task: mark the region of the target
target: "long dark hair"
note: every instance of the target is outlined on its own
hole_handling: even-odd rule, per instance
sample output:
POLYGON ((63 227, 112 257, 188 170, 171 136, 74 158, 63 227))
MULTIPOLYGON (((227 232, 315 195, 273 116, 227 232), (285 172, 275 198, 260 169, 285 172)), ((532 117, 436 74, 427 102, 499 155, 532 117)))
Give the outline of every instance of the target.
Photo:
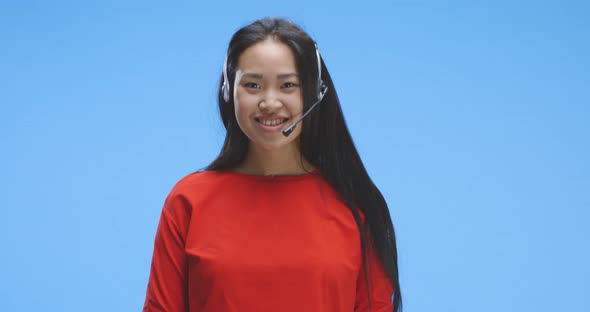
MULTIPOLYGON (((340 195, 352 212, 359 229, 361 240, 363 269, 366 287, 369 294, 368 298, 372 298, 367 273, 369 247, 373 248, 394 287, 394 312, 401 312, 401 292, 399 282, 395 233, 388 207, 381 193, 371 180, 360 158, 347 127, 333 82, 325 65, 322 60, 322 78, 329 90, 315 111, 306 118, 299 138, 301 156, 319 170, 320 174, 340 195), (357 209, 361 210, 365 218, 364 225, 357 209)), ((300 27, 283 19, 265 18, 256 21, 238 30, 231 39, 227 53, 227 72, 230 88, 234 80, 239 56, 250 46, 270 38, 289 46, 294 54, 301 84, 305 111, 317 100, 318 73, 315 43, 300 27)), ((221 87, 224 78, 222 74, 220 81, 218 99, 219 112, 227 133, 220 154, 205 170, 226 170, 235 168, 244 161, 248 150, 248 139, 239 126, 236 119, 232 96, 227 103, 223 98, 221 87)))

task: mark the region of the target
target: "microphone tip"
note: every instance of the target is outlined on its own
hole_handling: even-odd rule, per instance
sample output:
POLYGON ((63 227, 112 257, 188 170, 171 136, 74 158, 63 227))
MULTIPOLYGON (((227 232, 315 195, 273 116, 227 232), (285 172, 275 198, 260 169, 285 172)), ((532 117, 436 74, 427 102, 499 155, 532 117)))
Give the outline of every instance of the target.
POLYGON ((290 127, 286 129, 282 132, 285 137, 288 137, 291 133, 293 131, 294 127, 290 127))

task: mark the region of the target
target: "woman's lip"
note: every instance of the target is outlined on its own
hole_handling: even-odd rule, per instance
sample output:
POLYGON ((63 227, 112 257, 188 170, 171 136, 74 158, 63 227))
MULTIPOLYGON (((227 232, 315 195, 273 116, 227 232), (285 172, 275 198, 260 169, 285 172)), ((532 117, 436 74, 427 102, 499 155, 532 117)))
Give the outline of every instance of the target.
POLYGON ((258 118, 255 119, 257 125, 259 125, 264 131, 271 132, 275 132, 279 130, 285 126, 288 120, 288 119, 277 125, 273 126, 264 125, 264 124, 260 122, 258 118))
POLYGON ((288 117, 276 115, 268 116, 261 116, 263 115, 255 117, 253 118, 257 120, 257 121, 262 120, 271 120, 280 119, 285 120, 289 119, 288 117))

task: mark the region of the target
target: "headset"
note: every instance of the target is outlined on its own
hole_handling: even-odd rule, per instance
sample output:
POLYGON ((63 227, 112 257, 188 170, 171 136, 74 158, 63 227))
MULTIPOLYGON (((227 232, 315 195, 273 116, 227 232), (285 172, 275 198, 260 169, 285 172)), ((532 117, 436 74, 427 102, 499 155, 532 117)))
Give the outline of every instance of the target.
MULTIPOLYGON (((316 43, 314 43, 316 53, 318 70, 318 77, 316 91, 316 95, 317 101, 310 107, 308 111, 304 114, 295 122, 283 131, 283 135, 286 137, 293 131, 296 125, 300 122, 312 111, 315 106, 321 102, 328 90, 328 86, 323 82, 321 74, 321 59, 318 47, 316 43)), ((224 59, 223 70, 223 81, 221 89, 223 100, 227 103, 229 103, 230 96, 230 92, 229 81, 227 71, 227 53, 224 59)))
MULTIPOLYGON (((323 81, 321 77, 321 60, 319 50, 317 44, 314 44, 316 53, 318 69, 318 74, 317 95, 318 100, 322 99, 327 91, 328 88, 323 81)), ((225 102, 229 102, 230 94, 229 80, 227 72, 227 53, 224 60, 223 69, 223 78, 224 80, 221 89, 223 98, 225 102)))

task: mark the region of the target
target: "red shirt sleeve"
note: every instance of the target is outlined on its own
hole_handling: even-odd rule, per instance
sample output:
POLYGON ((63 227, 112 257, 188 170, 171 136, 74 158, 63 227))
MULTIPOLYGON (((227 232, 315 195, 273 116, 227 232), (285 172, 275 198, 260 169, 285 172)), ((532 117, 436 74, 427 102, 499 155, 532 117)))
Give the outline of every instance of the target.
MULTIPOLYGON (((367 267, 369 274, 369 284, 371 288, 372 302, 372 312, 393 312, 393 306, 392 300, 393 290, 393 286, 372 248, 370 248, 369 259, 367 267)), ((369 312, 369 303, 364 272, 361 265, 357 280, 357 288, 354 312, 369 312)))
POLYGON ((187 269, 185 253, 185 239, 187 234, 190 216, 190 206, 187 200, 181 195, 173 192, 167 198, 162 211, 155 237, 154 249, 143 312, 161 311, 172 312, 183 312, 188 311, 187 284, 187 269))

